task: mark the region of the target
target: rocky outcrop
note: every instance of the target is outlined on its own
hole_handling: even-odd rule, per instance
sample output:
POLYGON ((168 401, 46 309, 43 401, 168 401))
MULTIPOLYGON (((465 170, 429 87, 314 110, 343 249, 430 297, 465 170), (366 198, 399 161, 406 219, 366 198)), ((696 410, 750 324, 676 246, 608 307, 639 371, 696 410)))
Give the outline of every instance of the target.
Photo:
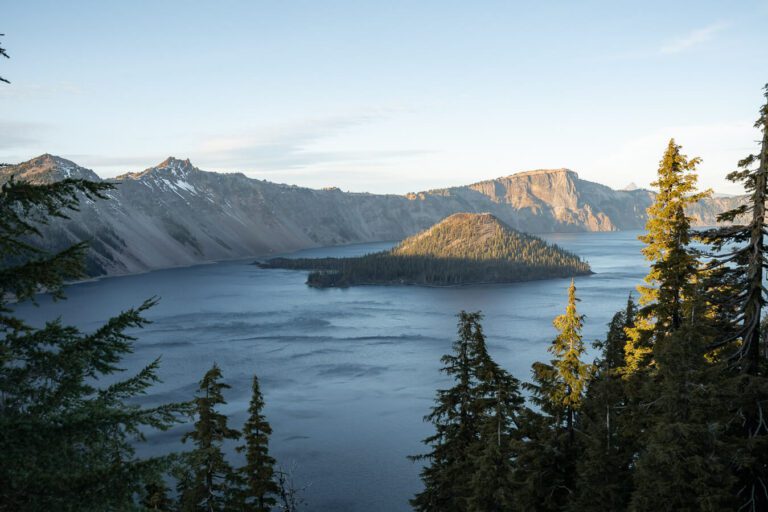
MULTIPOLYGON (((79 212, 72 212, 70 220, 56 220, 43 228, 46 244, 53 250, 83 239, 92 242, 87 268, 92 275, 121 274, 214 260, 260 256, 318 246, 402 239, 426 228, 455 212, 489 212, 510 226, 523 232, 604 231, 643 228, 646 210, 654 194, 644 190, 618 191, 579 178, 575 172, 565 169, 531 171, 461 187, 432 190, 403 196, 343 192, 336 188, 317 190, 246 178, 243 174, 223 174, 201 171, 186 160, 170 158, 155 167, 117 177, 117 188, 109 193, 110 201, 83 201, 79 212)), ((100 180, 94 172, 59 157, 44 155, 24 163, 0 168, 0 183, 13 177, 41 183, 72 177, 100 180)), ((740 198, 719 198, 704 201, 691 210, 699 224, 714 224, 717 214, 737 203, 740 198)))

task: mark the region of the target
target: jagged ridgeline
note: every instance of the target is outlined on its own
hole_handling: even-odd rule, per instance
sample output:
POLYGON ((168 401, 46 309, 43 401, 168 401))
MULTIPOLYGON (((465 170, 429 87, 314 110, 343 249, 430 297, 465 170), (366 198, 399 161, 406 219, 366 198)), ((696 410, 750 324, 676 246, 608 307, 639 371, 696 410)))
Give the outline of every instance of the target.
POLYGON ((426 230, 404 240, 391 250, 350 258, 278 258, 256 263, 263 268, 310 270, 307 284, 318 287, 337 287, 378 284, 413 284, 439 286, 492 283, 505 283, 591 274, 590 265, 574 254, 548 243, 537 237, 514 230, 489 213, 459 213, 450 216, 426 230))

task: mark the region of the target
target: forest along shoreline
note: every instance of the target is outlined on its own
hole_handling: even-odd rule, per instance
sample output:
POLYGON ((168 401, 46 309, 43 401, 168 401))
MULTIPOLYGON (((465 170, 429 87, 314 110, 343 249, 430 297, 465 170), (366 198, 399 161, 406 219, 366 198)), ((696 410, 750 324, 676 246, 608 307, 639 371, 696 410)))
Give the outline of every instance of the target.
POLYGON ((365 285, 415 285, 436 287, 508 283, 589 275, 593 273, 588 263, 575 254, 534 236, 513 229, 489 213, 459 213, 450 216, 431 227, 402 241, 390 250, 356 257, 336 258, 275 258, 254 263, 261 268, 273 269, 309 270, 307 285, 320 288, 365 285))

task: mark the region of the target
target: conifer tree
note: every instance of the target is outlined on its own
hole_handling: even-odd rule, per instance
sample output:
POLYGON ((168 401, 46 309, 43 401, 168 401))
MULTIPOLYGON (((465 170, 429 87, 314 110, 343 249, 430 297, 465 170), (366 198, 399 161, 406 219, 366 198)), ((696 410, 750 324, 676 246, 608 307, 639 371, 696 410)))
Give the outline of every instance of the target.
POLYGON ((682 325, 683 301, 691 295, 699 264, 696 251, 691 248, 690 219, 686 214, 686 208, 709 195, 710 191, 696 192, 697 176, 694 171, 700 161, 699 157, 688 160, 680 151, 681 147, 671 138, 659 167, 657 180, 651 184, 659 189, 653 204, 648 209, 648 220, 646 224, 646 234, 638 238, 646 244, 642 250, 646 259, 652 262, 650 270, 644 280, 645 284, 638 287, 640 294, 639 302, 641 306, 635 326, 629 330, 630 341, 627 346, 627 359, 626 370, 628 374, 647 369, 652 363, 652 348, 657 339, 672 332, 682 325))
POLYGON ((420 472, 425 489, 410 502, 417 512, 463 512, 467 510, 467 500, 471 491, 466 477, 473 474, 470 452, 478 437, 478 426, 474 411, 476 395, 474 376, 478 340, 482 340, 482 334, 478 337, 480 314, 463 312, 459 313, 458 338, 453 345, 453 354, 446 354, 441 359, 444 365, 441 371, 454 379, 453 387, 437 391, 436 405, 424 419, 434 425, 436 432, 423 441, 432 449, 428 454, 410 457, 414 460, 427 460, 431 463, 420 472))
POLYGON ((238 490, 238 509, 243 511, 264 512, 270 511, 276 503, 275 498, 278 494, 279 490, 274 478, 274 469, 275 459, 269 456, 268 443, 272 430, 262 412, 264 402, 260 389, 258 378, 254 375, 252 385, 252 396, 248 410, 249 416, 243 429, 243 435, 245 443, 237 448, 237 452, 245 452, 246 462, 244 466, 239 469, 239 479, 242 485, 238 490))
POLYGON ((711 339, 702 336, 696 321, 686 321, 682 327, 655 343, 653 356, 657 364, 655 378, 645 384, 651 387, 654 399, 645 410, 650 417, 649 425, 642 435, 642 446, 634 476, 634 487, 629 510, 636 512, 652 510, 693 510, 705 512, 736 510, 732 489, 734 483, 725 450, 724 425, 722 421, 723 397, 718 388, 717 369, 705 360, 706 346, 711 339))
POLYGON ((137 374, 124 379, 116 379, 121 359, 132 350, 133 339, 125 330, 146 325, 143 313, 155 303, 150 300, 111 319, 93 332, 86 333, 59 320, 52 321, 39 328, 32 327, 13 315, 15 304, 35 300, 36 292, 47 291, 56 299, 64 298, 64 282, 84 276, 83 257, 87 247, 83 242, 52 254, 39 247, 39 225, 54 217, 66 217, 67 210, 75 210, 83 197, 93 200, 106 199, 105 192, 114 185, 69 179, 49 184, 36 185, 11 179, 0 188, 0 455, 0 511, 50 511, 126 510, 135 506, 134 495, 140 493, 146 483, 157 480, 167 461, 163 458, 137 459, 133 446, 147 430, 169 428, 185 410, 184 403, 144 408, 131 403, 133 398, 145 392, 157 379, 158 361, 152 362, 137 374), (100 380, 112 377, 113 384, 101 387, 100 380))
POLYGON ((734 319, 738 326, 734 333, 729 337, 719 340, 719 344, 726 344, 737 338, 742 342, 737 345, 735 357, 739 367, 747 374, 757 375, 760 368, 761 316, 766 303, 766 291, 763 285, 766 264, 764 237, 768 232, 766 224, 766 201, 768 197, 768 84, 765 88, 766 102, 760 110, 760 116, 755 125, 762 133, 759 152, 747 156, 737 164, 741 169, 730 173, 727 177, 730 181, 742 183, 749 196, 748 202, 718 216, 718 221, 735 223, 707 233, 706 238, 720 254, 718 264, 727 275, 721 279, 736 283, 740 291, 732 300, 739 314, 734 319), (737 224, 742 220, 748 220, 747 224, 737 224), (725 247, 733 248, 723 253, 725 247))
POLYGON ((509 499, 508 486, 490 487, 508 480, 510 472, 508 450, 513 412, 522 402, 517 381, 496 365, 488 354, 480 321, 481 314, 463 312, 459 313, 458 338, 453 345, 454 353, 442 357, 443 366, 442 371, 454 379, 453 388, 438 390, 435 407, 424 419, 434 424, 436 432, 423 441, 432 449, 426 455, 412 456, 411 460, 429 460, 421 473, 424 489, 410 502, 416 511, 464 512, 468 510, 502 510, 509 499))
POLYGON ((515 473, 516 503, 521 510, 552 511, 564 510, 573 499, 578 447, 575 441, 575 430, 576 414, 582 406, 584 391, 592 372, 591 365, 580 361, 585 351, 581 334, 583 318, 577 311, 576 304, 577 300, 575 284, 572 280, 568 293, 568 302, 565 313, 552 322, 559 332, 549 348, 554 357, 549 364, 539 362, 533 363, 533 382, 524 384, 531 393, 531 399, 540 411, 527 410, 524 416, 521 429, 524 440, 517 443, 517 456, 515 473))
POLYGON ((514 501, 513 492, 513 463, 512 440, 518 439, 515 421, 524 402, 519 390, 519 381, 498 366, 488 355, 480 363, 477 376, 479 381, 478 415, 481 419, 479 427, 479 439, 473 455, 474 471, 471 481, 471 492, 468 502, 468 511, 473 512, 502 512, 512 510, 514 501))
POLYGON ((555 318, 553 324, 559 332, 549 349, 554 358, 551 362, 553 368, 556 372, 556 379, 550 395, 545 398, 552 405, 554 410, 564 411, 566 426, 570 442, 574 442, 574 416, 581 406, 584 391, 592 370, 592 366, 580 360, 585 352, 581 332, 583 325, 583 316, 578 315, 576 307, 577 300, 575 283, 572 279, 568 292, 568 302, 565 313, 555 318))
POLYGON ((181 491, 180 502, 182 512, 222 512, 233 500, 233 479, 234 471, 225 458, 222 448, 225 440, 238 440, 241 433, 227 426, 227 417, 216 410, 216 406, 226 404, 222 391, 231 387, 221 381, 222 375, 220 368, 215 364, 207 371, 199 385, 199 392, 194 401, 197 420, 194 425, 194 430, 184 435, 182 441, 192 440, 195 449, 187 456, 186 474, 181 478, 181 491))
POLYGON ((764 238, 767 232, 765 204, 768 197, 768 84, 765 88, 766 103, 761 107, 759 117, 755 125, 762 133, 758 152, 747 156, 738 163, 739 169, 726 177, 733 182, 741 182, 749 195, 746 203, 719 216, 720 221, 733 223, 707 233, 705 237, 717 254, 713 290, 724 288, 733 292, 721 306, 727 312, 732 312, 728 327, 722 328, 713 347, 723 354, 729 364, 723 373, 729 395, 725 400, 733 406, 727 420, 732 428, 729 444, 738 480, 734 489, 744 510, 768 510, 768 430, 766 398, 768 394, 768 347, 761 314, 766 304, 766 291, 763 285, 768 261, 765 253, 764 238))
POLYGON ((624 351, 627 341, 626 331, 633 326, 636 307, 630 294, 625 310, 616 313, 609 324, 609 329, 605 341, 595 343, 596 348, 601 349, 601 355, 595 362, 596 373, 588 386, 580 417, 581 443, 577 471, 576 498, 569 509, 575 511, 626 510, 632 490, 632 471, 635 455, 638 449, 636 423, 633 413, 638 409, 631 402, 626 389, 627 381, 622 376, 624 361, 624 351))
POLYGON ((174 501, 168 496, 169 490, 166 484, 161 481, 156 482, 152 482, 146 485, 144 495, 141 501, 141 504, 146 510, 154 512, 172 512, 174 509, 174 501))

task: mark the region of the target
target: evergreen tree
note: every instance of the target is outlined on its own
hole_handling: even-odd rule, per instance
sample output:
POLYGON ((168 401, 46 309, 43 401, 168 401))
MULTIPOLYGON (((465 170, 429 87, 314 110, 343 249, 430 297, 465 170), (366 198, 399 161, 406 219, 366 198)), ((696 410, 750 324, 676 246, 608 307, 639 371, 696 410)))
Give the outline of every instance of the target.
POLYGON ((519 381, 502 369, 488 356, 480 361, 477 377, 479 381, 478 415, 481 419, 479 427, 479 439, 473 455, 474 473, 471 480, 471 491, 468 503, 468 511, 473 512, 502 512, 511 510, 513 506, 513 462, 512 441, 517 438, 515 421, 523 404, 519 389, 519 381))
POLYGON ((725 452, 724 424, 720 421, 724 395, 718 391, 717 369, 707 362, 705 356, 707 338, 702 336, 694 322, 685 322, 682 327, 656 343, 653 355, 657 363, 656 379, 647 383, 652 389, 654 400, 645 410, 651 419, 649 426, 642 436, 642 449, 636 467, 634 478, 635 488, 631 498, 629 511, 668 510, 681 510, 709 512, 736 510, 732 490, 733 480, 725 452))
POLYGON ((40 234, 38 226, 53 217, 66 217, 67 210, 76 210, 81 198, 103 199, 112 185, 71 179, 49 184, 36 185, 11 179, 0 189, 0 455, 0 511, 50 511, 125 510, 135 506, 134 495, 142 491, 146 483, 157 480, 166 462, 165 458, 137 459, 132 444, 143 439, 142 431, 169 428, 185 410, 184 404, 169 404, 148 409, 131 403, 156 381, 157 361, 152 362, 137 374, 122 380, 115 378, 122 358, 132 351, 133 338, 125 333, 126 329, 140 327, 148 322, 141 316, 155 302, 150 300, 111 319, 93 332, 85 333, 56 319, 39 328, 32 327, 13 315, 15 304, 35 300, 36 292, 47 291, 56 299, 63 298, 64 281, 83 277, 83 257, 87 247, 83 242, 51 255, 37 244, 40 234), (115 382, 107 386, 98 385, 105 378, 115 382))
POLYGON ((143 499, 141 500, 141 504, 146 510, 154 512, 170 512, 174 510, 174 501, 168 496, 169 490, 166 484, 162 481, 152 482, 146 485, 143 499))
POLYGON ((568 302, 565 313, 552 322, 559 332, 549 348, 554 357, 549 364, 538 362, 533 364, 533 382, 524 384, 531 393, 531 399, 541 412, 527 410, 522 430, 526 440, 519 443, 515 484, 518 488, 517 503, 522 510, 550 511, 563 510, 573 498, 578 447, 575 442, 575 417, 582 405, 584 391, 592 372, 591 365, 580 361, 585 351, 581 333, 583 318, 577 311, 576 304, 577 300, 575 284, 572 280, 568 293, 568 302))
POLYGON ((750 199, 744 204, 719 216, 720 221, 733 223, 707 233, 705 237, 717 254, 713 290, 726 289, 733 292, 721 305, 724 310, 731 313, 727 327, 721 328, 714 347, 725 356, 729 364, 724 373, 729 394, 727 400, 732 406, 729 417, 731 428, 730 447, 738 480, 735 488, 744 510, 768 510, 768 431, 766 399, 768 395, 768 345, 761 315, 766 303, 766 291, 763 285, 767 263, 763 238, 767 233, 765 204, 768 194, 768 84, 765 88, 766 103, 760 108, 760 115, 755 125, 762 133, 759 152, 748 156, 739 162, 740 169, 729 174, 728 180, 742 183, 750 199))
POLYGON ((565 410, 566 426, 570 442, 574 441, 574 416, 581 406, 584 391, 592 370, 591 365, 583 363, 581 359, 585 352, 581 332, 583 325, 583 316, 577 314, 576 305, 577 300, 575 283, 572 279, 568 292, 568 302, 565 314, 556 317, 553 324, 559 333, 548 350, 555 356, 551 363, 557 371, 558 381, 550 400, 558 401, 565 410))
POLYGON ((454 353, 442 357, 443 366, 442 371, 454 379, 453 387, 438 391, 435 405, 425 420, 434 424, 436 432, 423 441, 432 449, 428 454, 410 457, 414 460, 427 460, 431 463, 420 472, 425 488, 410 502, 416 511, 464 512, 468 510, 504 510, 509 499, 508 485, 502 484, 508 481, 510 471, 509 448, 514 410, 522 404, 517 381, 496 365, 488 354, 480 321, 481 314, 463 312, 459 313, 458 338, 453 345, 454 353))
POLYGON ((249 417, 244 426, 243 433, 245 444, 238 447, 237 452, 245 452, 246 462, 239 472, 241 487, 238 491, 239 509, 244 511, 269 512, 275 504, 279 490, 274 478, 274 469, 275 459, 269 455, 268 444, 269 436, 272 432, 271 427, 262 413, 264 403, 257 377, 253 376, 252 395, 248 411, 249 417))
POLYGON ((220 369, 215 363, 200 382, 198 395, 194 401, 197 420, 194 425, 194 430, 184 435, 182 441, 192 440, 195 446, 194 450, 187 456, 186 474, 180 479, 180 499, 182 512, 222 512, 233 501, 233 469, 225 459, 222 449, 223 443, 227 440, 236 440, 240 438, 239 431, 227 427, 227 417, 216 410, 216 406, 226 404, 222 391, 231 387, 221 381, 222 374, 220 369))
POLYGON ((708 232, 705 237, 720 254, 719 264, 727 275, 723 279, 737 284, 740 291, 732 300, 737 308, 738 314, 735 319, 740 324, 731 337, 721 340, 721 344, 728 343, 734 338, 740 339, 735 356, 744 372, 753 375, 758 375, 760 364, 761 314, 766 304, 766 291, 763 285, 766 263, 764 237, 768 231, 765 202, 768 198, 768 84, 765 88, 766 103, 760 109, 760 116, 754 126, 762 131, 759 154, 750 154, 738 163, 741 169, 730 173, 727 177, 730 181, 742 183, 749 196, 748 202, 718 216, 719 221, 733 224, 708 232), (737 224, 741 219, 748 220, 748 224, 737 224))
POLYGON ((680 152, 681 148, 671 139, 659 167, 657 180, 652 184, 659 189, 654 202, 648 209, 648 220, 646 224, 646 234, 638 238, 646 244, 642 251, 647 260, 652 262, 649 274, 645 278, 645 284, 638 287, 641 307, 634 327, 629 330, 630 341, 627 346, 627 357, 626 372, 631 373, 647 369, 651 365, 653 344, 660 338, 681 327, 684 300, 691 296, 699 265, 696 251, 691 248, 690 219, 686 214, 686 208, 708 195, 710 191, 696 192, 697 177, 694 171, 701 159, 695 158, 689 160, 680 152))
POLYGON ((462 311, 459 315, 458 338, 453 345, 454 354, 446 354, 441 359, 444 365, 441 371, 454 379, 454 387, 438 391, 435 406, 425 419, 434 425, 436 432, 423 441, 432 449, 428 454, 413 456, 411 460, 429 460, 430 464, 422 469, 421 477, 425 488, 410 501, 416 511, 429 512, 463 512, 467 510, 467 499, 471 493, 467 477, 474 472, 470 455, 471 449, 478 438, 478 424, 474 412, 476 393, 474 378, 478 341, 483 341, 479 313, 469 313, 462 311))
POLYGON ((589 383, 580 416, 581 452, 577 465, 576 499, 570 508, 574 511, 626 510, 632 490, 632 471, 635 455, 638 449, 636 423, 633 413, 637 411, 636 404, 631 403, 626 387, 628 383, 622 376, 624 361, 624 349, 628 340, 626 331, 633 326, 636 308, 630 294, 625 310, 616 313, 609 324, 609 330, 604 342, 596 342, 595 347, 601 349, 601 356, 595 363, 596 373, 589 383))

